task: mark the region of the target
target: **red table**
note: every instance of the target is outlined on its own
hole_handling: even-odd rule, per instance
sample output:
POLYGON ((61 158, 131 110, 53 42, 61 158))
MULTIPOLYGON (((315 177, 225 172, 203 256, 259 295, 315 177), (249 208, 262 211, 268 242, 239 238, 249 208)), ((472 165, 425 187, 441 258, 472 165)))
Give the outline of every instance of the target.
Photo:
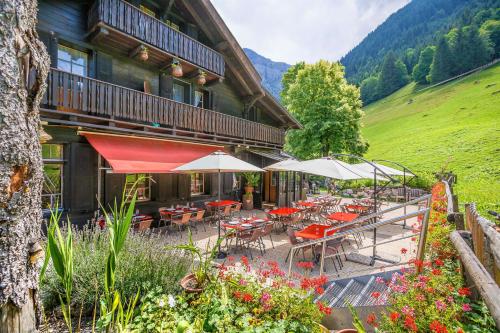
POLYGON ((322 238, 326 236, 329 236, 333 235, 337 230, 332 228, 331 226, 318 224, 311 224, 302 230, 297 232, 295 232, 295 236, 307 239, 309 239, 313 240, 322 238), (325 234, 326 231, 326 235, 325 234))
POLYGON ((285 216, 289 216, 296 213, 300 211, 301 210, 297 208, 287 207, 283 207, 279 208, 269 211, 269 214, 274 215, 285 216))
POLYGON ((343 206, 350 210, 359 211, 367 211, 370 207, 362 205, 356 204, 351 204, 343 206))
POLYGON ((238 204, 240 202, 229 200, 223 200, 219 201, 216 201, 208 202, 207 205, 213 207, 220 207, 232 205, 238 204))
POLYGON ((359 217, 359 214, 354 213, 336 212, 327 216, 328 219, 331 220, 342 222, 350 222, 359 217))
POLYGON ((316 205, 316 204, 312 202, 303 201, 300 201, 296 202, 297 207, 298 206, 305 207, 315 207, 316 205))

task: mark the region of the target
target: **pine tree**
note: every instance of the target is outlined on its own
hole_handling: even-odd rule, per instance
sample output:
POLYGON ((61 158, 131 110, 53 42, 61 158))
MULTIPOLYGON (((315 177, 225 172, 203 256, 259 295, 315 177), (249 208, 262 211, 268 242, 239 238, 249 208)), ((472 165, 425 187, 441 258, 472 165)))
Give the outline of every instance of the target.
POLYGON ((361 98, 365 105, 366 105, 377 100, 378 98, 378 90, 377 92, 378 84, 378 78, 373 76, 364 80, 361 85, 360 90, 361 94, 361 98))
POLYGON ((433 59, 435 48, 434 46, 427 46, 420 54, 418 63, 413 69, 412 75, 415 82, 419 83, 424 84, 428 83, 427 79, 433 59))
POLYGON ((439 41, 435 51, 428 79, 432 83, 436 83, 445 80, 453 76, 454 62, 453 55, 450 49, 447 39, 443 35, 439 41))
POLYGON ((479 31, 477 27, 472 25, 473 26, 468 27, 465 34, 466 38, 466 42, 468 49, 467 58, 467 62, 464 71, 470 70, 478 67, 486 63, 491 60, 491 56, 493 52, 492 48, 488 44, 486 40, 480 36, 479 31))
POLYGON ((378 93, 379 97, 383 97, 387 96, 400 88, 405 85, 408 81, 408 75, 406 67, 402 61, 397 59, 394 53, 390 52, 385 58, 379 78, 378 83, 378 93))

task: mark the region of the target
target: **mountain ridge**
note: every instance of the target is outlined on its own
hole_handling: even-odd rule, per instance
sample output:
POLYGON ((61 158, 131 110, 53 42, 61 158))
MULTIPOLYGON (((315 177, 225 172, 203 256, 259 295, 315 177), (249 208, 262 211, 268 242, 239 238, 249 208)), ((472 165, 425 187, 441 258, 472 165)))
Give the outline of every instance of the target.
POLYGON ((259 54, 251 49, 247 48, 243 49, 262 78, 262 84, 276 99, 280 101, 280 93, 282 88, 281 81, 283 75, 288 69, 291 65, 284 62, 277 62, 259 54))

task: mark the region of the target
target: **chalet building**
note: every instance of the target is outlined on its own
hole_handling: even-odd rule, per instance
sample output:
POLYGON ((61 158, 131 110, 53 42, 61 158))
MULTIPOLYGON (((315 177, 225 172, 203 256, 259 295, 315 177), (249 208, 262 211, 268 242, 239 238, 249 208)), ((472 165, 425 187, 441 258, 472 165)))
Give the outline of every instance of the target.
MULTIPOLYGON (((97 198, 106 204, 144 173, 152 178, 140 183, 138 209, 145 213, 155 213, 159 207, 179 203, 206 201, 217 194, 216 176, 208 174, 180 175, 169 172, 174 168, 216 150, 224 150, 258 166, 263 167, 285 158, 282 152, 286 130, 301 126, 262 86, 261 78, 209 0, 146 0, 142 1, 104 0, 39 0, 38 31, 50 54, 51 64, 47 92, 41 104, 41 115, 45 131, 53 138, 42 145, 45 166, 44 207, 49 207, 58 201, 75 223, 83 223, 98 209, 97 198)), ((301 176, 291 173, 268 173, 264 175, 256 194, 257 207, 263 201, 284 205, 300 196, 301 176)), ((238 196, 238 175, 228 174, 223 179, 223 197, 238 196)))

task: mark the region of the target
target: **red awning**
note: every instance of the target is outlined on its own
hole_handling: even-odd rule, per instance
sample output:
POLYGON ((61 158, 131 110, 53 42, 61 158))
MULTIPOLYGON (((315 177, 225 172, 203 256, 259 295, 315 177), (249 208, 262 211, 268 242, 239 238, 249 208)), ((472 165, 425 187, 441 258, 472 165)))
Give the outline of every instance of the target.
POLYGON ((179 166, 209 154, 215 151, 224 149, 224 147, 211 145, 147 138, 125 136, 106 134, 91 132, 80 132, 89 142, 109 163, 114 173, 169 173, 173 169, 179 166))

